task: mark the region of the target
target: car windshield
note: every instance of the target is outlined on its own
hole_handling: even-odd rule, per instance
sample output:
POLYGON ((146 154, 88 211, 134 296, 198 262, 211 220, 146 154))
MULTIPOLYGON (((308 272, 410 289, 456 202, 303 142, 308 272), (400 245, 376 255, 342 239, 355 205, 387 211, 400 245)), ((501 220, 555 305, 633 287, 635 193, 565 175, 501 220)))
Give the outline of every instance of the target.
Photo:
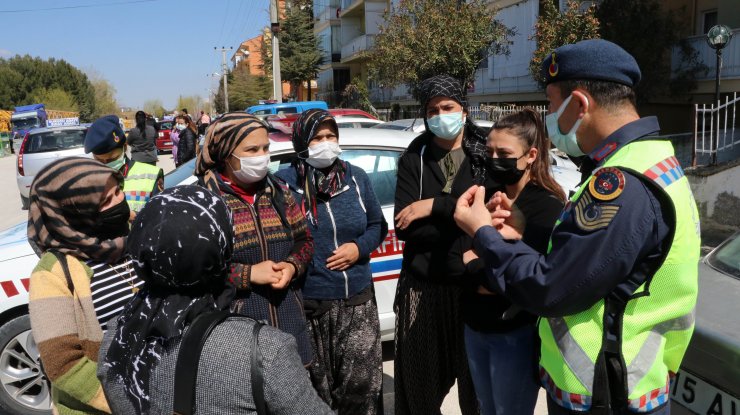
POLYGON ((73 129, 71 130, 57 130, 29 135, 28 140, 25 145, 24 150, 24 154, 40 153, 44 152, 68 150, 83 147, 86 129, 73 129))
POLYGON ((384 123, 382 124, 378 124, 371 127, 370 128, 384 129, 395 130, 403 131, 408 130, 410 126, 408 125, 403 125, 388 123, 384 123))
POLYGON ((18 130, 23 130, 33 128, 37 126, 38 119, 34 118, 24 118, 22 119, 18 119, 12 120, 12 124, 15 129, 18 130))
POLYGON ((172 129, 172 122, 168 122, 161 122, 160 125, 160 130, 168 130, 172 129))
POLYGON ((740 234, 736 234, 732 238, 722 245, 715 251, 707 257, 707 262, 713 267, 729 275, 740 278, 740 234))

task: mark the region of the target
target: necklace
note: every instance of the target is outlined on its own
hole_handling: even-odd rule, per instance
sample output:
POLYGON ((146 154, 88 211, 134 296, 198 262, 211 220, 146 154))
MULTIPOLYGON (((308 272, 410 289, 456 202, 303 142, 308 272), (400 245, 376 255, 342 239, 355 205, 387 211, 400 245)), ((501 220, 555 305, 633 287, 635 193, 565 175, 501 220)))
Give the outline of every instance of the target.
MULTIPOLYGON (((121 279, 128 284, 132 292, 132 293, 136 294, 139 290, 139 288, 135 286, 130 277, 135 276, 135 272, 133 272, 130 265, 130 261, 126 258, 123 265, 125 269, 125 272, 121 274, 118 274, 121 279)), ((112 270, 113 265, 109 264, 109 266, 112 270)))

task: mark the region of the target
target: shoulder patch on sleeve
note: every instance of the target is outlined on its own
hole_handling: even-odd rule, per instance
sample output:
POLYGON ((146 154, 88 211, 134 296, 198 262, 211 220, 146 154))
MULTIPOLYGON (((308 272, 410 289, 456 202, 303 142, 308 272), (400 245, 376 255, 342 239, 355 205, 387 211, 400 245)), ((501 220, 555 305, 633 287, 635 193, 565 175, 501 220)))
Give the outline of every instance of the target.
POLYGON ((616 215, 620 208, 618 205, 609 204, 594 200, 590 193, 584 193, 574 207, 573 212, 575 222, 579 229, 589 232, 607 227, 616 215))
POLYGON ((625 182, 625 177, 623 172, 616 168, 610 167, 606 167, 600 169, 595 172, 588 185, 588 193, 595 199, 599 201, 608 201, 616 199, 624 190, 625 182))

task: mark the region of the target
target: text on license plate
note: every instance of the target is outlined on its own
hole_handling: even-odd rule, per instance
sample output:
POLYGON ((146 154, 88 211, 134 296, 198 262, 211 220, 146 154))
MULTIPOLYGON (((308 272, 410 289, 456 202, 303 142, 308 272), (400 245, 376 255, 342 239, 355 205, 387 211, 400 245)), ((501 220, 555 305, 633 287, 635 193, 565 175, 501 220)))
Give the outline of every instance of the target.
POLYGON ((728 393, 721 390, 690 373, 683 371, 676 374, 671 383, 671 398, 676 402, 696 413, 704 415, 740 415, 740 399, 734 397, 728 393))
POLYGON ((172 142, 165 142, 164 145, 167 146, 172 145, 172 142))

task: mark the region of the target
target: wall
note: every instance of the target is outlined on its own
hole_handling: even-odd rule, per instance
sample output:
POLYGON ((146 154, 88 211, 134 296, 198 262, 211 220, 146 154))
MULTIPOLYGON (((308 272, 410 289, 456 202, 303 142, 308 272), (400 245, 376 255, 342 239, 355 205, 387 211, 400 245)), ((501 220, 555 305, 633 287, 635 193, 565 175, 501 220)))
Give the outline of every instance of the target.
POLYGON ((702 167, 694 169, 686 169, 686 173, 699 209, 702 222, 702 233, 720 232, 727 233, 740 229, 740 216, 736 213, 740 211, 740 159, 727 164, 713 167, 702 167))

